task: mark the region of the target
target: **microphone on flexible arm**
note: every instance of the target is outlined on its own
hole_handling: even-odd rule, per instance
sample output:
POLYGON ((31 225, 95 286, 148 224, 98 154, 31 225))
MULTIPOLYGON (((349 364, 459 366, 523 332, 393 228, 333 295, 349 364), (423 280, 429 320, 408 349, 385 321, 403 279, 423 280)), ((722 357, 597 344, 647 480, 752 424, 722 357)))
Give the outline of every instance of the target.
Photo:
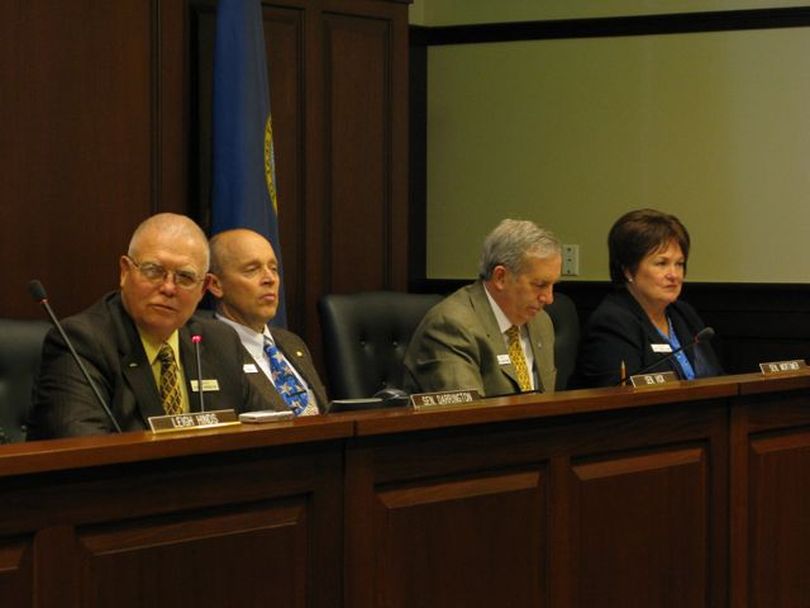
POLYGON ((120 426, 106 403, 94 381, 92 379, 86 368, 48 302, 46 292, 44 287, 40 281, 35 279, 30 281, 28 285, 28 289, 30 294, 35 301, 42 305, 49 317, 51 321, 58 331, 64 342, 67 346, 73 358, 78 365, 86 381, 91 388, 96 398, 111 422, 116 432, 122 433, 120 426))
MULTIPOLYGON (((642 375, 666 362, 671 360, 682 352, 688 351, 703 342, 707 342, 715 336, 715 330, 711 327, 705 327, 697 333, 692 341, 688 344, 679 348, 672 352, 666 357, 659 360, 643 368, 631 375, 642 375)), ((615 386, 619 386, 628 382, 631 376, 627 376, 619 381, 615 386)))
POLYGON ((203 393, 203 379, 201 366, 200 343, 203 337, 199 334, 194 334, 191 338, 195 346, 195 350, 197 373, 199 404, 201 412, 205 412, 204 398, 203 393))

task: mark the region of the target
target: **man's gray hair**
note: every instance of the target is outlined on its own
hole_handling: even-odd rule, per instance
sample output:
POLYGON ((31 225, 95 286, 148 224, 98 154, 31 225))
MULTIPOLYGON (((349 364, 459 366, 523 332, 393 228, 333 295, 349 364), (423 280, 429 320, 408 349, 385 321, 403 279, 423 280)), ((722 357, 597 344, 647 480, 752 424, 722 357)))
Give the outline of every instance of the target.
POLYGON ((485 239, 483 244, 479 267, 479 275, 481 279, 486 280, 490 279, 495 266, 502 265, 515 274, 520 274, 524 269, 528 258, 546 259, 561 254, 561 246, 559 241, 550 231, 540 228, 533 221, 524 220, 504 219, 485 239))

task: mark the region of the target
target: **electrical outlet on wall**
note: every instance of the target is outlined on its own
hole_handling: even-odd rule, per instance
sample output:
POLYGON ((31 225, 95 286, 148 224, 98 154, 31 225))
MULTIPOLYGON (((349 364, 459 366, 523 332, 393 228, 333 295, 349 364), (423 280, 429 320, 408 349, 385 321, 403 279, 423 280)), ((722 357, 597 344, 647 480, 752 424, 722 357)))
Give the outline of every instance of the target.
POLYGON ((579 276, 579 244, 562 244, 562 276, 579 276))

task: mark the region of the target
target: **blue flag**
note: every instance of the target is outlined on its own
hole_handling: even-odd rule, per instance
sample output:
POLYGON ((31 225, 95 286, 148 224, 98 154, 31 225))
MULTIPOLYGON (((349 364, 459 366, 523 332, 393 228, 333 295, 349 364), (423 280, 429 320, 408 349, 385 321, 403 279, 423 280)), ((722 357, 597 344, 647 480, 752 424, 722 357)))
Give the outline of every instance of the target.
MULTIPOLYGON (((275 167, 261 0, 218 0, 213 85, 213 174, 212 197, 212 234, 234 228, 249 228, 267 237, 274 249, 279 262, 279 281, 282 276, 278 221, 278 209, 275 184, 275 167)), ((286 308, 281 281, 278 313, 271 324, 286 327, 286 308)))

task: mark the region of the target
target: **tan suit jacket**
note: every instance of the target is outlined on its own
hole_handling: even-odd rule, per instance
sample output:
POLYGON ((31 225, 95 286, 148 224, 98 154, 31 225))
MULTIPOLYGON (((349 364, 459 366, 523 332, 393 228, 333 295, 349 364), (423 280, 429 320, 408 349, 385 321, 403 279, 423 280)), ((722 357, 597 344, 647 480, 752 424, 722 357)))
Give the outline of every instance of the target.
MULTIPOLYGON (((404 387, 408 392, 430 392, 448 390, 477 389, 485 396, 519 393, 519 387, 514 367, 507 360, 507 349, 481 280, 458 290, 428 311, 412 337, 404 359, 405 374, 404 387)), ((545 311, 540 311, 527 325, 534 358, 534 367, 539 384, 535 389, 550 392, 554 390, 556 375, 554 359, 554 333, 552 321, 545 311)))

